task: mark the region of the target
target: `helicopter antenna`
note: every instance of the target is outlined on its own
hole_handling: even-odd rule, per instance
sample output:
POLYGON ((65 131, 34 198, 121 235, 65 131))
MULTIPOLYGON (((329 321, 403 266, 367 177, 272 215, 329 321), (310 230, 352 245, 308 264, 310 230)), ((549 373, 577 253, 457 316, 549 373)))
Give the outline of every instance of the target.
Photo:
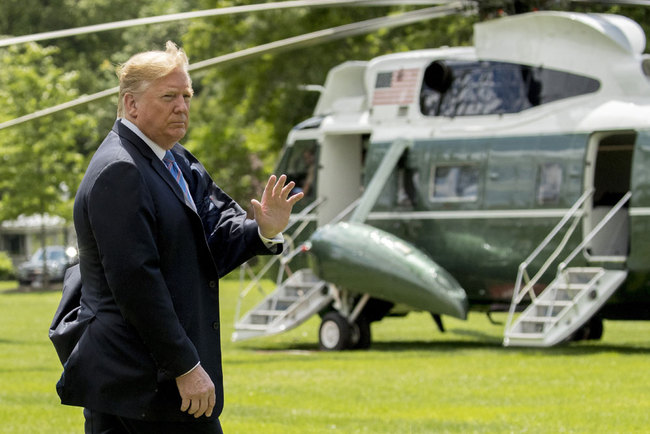
MULTIPOLYGON (((456 1, 444 6, 431 7, 403 13, 349 24, 292 37, 257 46, 198 62, 190 65, 188 71, 200 71, 210 67, 241 61, 261 54, 282 52, 291 49, 312 45, 356 35, 368 33, 381 28, 389 28, 406 25, 425 20, 451 15, 465 10, 464 2, 456 1)), ((0 130, 14 126, 72 108, 115 95, 119 93, 119 86, 89 95, 85 95, 74 100, 31 113, 11 120, 0 123, 0 130)))
POLYGON ((74 28, 40 33, 15 37, 0 39, 0 47, 15 45, 30 42, 63 38, 73 36, 152 24, 157 24, 190 19, 264 11, 304 7, 347 6, 378 6, 401 5, 428 5, 453 3, 449 1, 417 0, 405 0, 401 1, 395 0, 294 0, 286 1, 237 6, 196 11, 132 19, 74 28))

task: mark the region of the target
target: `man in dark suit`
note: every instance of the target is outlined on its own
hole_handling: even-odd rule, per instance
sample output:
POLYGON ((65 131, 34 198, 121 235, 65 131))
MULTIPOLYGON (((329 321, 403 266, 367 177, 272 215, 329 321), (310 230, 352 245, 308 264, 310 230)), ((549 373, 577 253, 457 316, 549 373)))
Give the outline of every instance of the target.
POLYGON ((57 390, 64 404, 84 407, 86 433, 221 433, 218 417, 223 407, 218 279, 257 254, 278 253, 282 247, 281 230, 286 227, 292 207, 303 195, 288 196, 294 183, 285 184, 286 177, 270 177, 260 201, 252 200, 254 220, 246 219, 246 212, 216 185, 196 158, 178 143, 188 129, 190 100, 193 94, 186 55, 169 41, 165 51, 142 52, 123 64, 118 74, 121 82, 117 122, 94 155, 78 191, 74 207, 74 220, 78 241, 82 288, 80 317, 89 319, 89 324, 66 363, 57 390))

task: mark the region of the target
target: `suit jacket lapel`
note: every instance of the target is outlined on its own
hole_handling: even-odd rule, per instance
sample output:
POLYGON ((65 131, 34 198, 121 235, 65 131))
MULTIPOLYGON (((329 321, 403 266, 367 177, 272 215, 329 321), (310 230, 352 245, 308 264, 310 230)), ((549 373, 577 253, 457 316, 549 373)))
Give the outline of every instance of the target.
POLYGON ((124 125, 118 120, 114 125, 113 130, 123 139, 124 139, 134 146, 140 153, 150 161, 151 166, 154 170, 167 184, 172 190, 179 201, 192 210, 192 207, 187 203, 181 188, 177 182, 161 160, 157 157, 151 148, 129 128, 124 125))

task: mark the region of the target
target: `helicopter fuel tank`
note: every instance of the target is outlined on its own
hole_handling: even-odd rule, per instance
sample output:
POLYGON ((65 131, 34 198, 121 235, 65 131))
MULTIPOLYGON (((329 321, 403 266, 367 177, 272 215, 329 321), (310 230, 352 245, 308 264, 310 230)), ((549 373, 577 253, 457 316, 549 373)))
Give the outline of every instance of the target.
POLYGON ((443 314, 462 319, 467 317, 468 303, 465 291, 451 275, 414 246, 387 232, 361 223, 342 223, 323 226, 311 236, 309 251, 315 260, 313 266, 315 273, 322 279, 355 292, 367 294, 373 297, 410 306, 422 310, 437 314, 443 314))

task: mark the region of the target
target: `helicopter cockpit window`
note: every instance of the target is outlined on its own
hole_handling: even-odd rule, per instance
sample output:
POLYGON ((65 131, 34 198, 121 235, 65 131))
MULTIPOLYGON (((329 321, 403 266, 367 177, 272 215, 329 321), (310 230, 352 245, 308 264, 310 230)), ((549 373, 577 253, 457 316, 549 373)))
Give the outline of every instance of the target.
POLYGON ((463 164, 461 165, 452 165, 434 166, 432 169, 430 196, 432 201, 476 201, 478 194, 479 170, 478 165, 463 164))
POLYGON ((537 192, 537 201, 539 205, 550 204, 555 204, 559 203, 563 176, 561 163, 543 163, 539 169, 539 176, 537 192))
POLYGON ((317 150, 317 142, 314 140, 306 140, 304 141, 298 141, 291 147, 286 150, 286 154, 283 158, 279 168, 279 173, 286 173, 289 181, 293 181, 297 184, 290 194, 295 194, 299 192, 304 192, 306 198, 311 198, 315 197, 316 188, 317 150))
POLYGON ((456 61, 435 61, 426 69, 420 97, 421 112, 428 116, 469 116, 517 113, 532 107, 562 99, 595 92, 600 88, 600 83, 594 79, 565 72, 510 63, 485 61, 476 62, 456 61))

